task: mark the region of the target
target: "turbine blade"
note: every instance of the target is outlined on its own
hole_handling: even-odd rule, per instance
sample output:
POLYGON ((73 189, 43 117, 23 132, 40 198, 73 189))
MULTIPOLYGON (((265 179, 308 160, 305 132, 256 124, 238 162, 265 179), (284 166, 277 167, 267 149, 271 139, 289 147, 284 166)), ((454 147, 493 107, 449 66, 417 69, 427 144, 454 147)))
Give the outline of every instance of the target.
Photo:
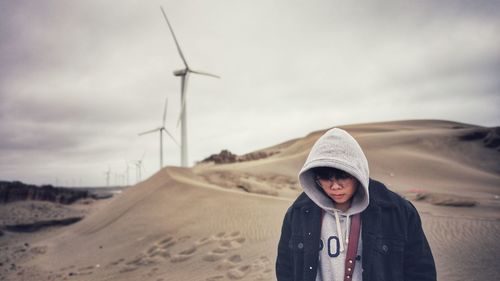
POLYGON ((179 148, 180 146, 180 145, 170 132, 165 128, 162 129, 170 136, 170 137, 179 148))
POLYGON ((188 71, 193 73, 203 75, 212 77, 220 79, 220 76, 206 72, 193 70, 188 69, 188 71))
POLYGON ((139 136, 147 134, 161 130, 161 128, 157 128, 152 130, 151 130, 138 134, 139 136))
POLYGON ((161 10, 169 28, 174 40, 179 54, 186 68, 189 69, 188 65, 180 47, 180 46, 175 35, 172 27, 169 22, 166 14, 162 6, 160 6, 161 10))
POLYGON ((166 118, 167 110, 168 102, 168 98, 166 98, 165 101, 164 109, 163 118, 163 124, 162 122, 163 127, 165 126, 166 118))

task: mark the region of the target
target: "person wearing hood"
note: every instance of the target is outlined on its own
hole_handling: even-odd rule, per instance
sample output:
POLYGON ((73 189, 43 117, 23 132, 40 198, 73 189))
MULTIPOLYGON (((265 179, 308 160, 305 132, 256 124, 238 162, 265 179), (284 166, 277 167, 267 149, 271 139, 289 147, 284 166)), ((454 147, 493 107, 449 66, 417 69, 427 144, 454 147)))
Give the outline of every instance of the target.
POLYGON ((418 212, 410 202, 388 189, 381 183, 370 178, 368 162, 360 146, 352 136, 342 129, 335 128, 328 131, 316 141, 299 175, 299 181, 304 191, 287 211, 283 222, 276 263, 276 273, 278 281, 292 280, 299 281, 362 281, 413 281, 436 280, 436 270, 432 253, 422 228, 418 212))

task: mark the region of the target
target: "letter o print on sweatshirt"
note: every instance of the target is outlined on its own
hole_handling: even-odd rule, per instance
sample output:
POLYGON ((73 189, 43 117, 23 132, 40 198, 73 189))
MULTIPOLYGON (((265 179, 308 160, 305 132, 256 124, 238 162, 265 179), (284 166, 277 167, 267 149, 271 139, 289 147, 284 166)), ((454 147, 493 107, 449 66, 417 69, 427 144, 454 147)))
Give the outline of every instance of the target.
POLYGON ((334 236, 330 236, 328 240, 327 247, 328 245, 328 255, 331 257, 336 257, 338 256, 340 252, 339 250, 340 246, 340 242, 338 237, 334 236))

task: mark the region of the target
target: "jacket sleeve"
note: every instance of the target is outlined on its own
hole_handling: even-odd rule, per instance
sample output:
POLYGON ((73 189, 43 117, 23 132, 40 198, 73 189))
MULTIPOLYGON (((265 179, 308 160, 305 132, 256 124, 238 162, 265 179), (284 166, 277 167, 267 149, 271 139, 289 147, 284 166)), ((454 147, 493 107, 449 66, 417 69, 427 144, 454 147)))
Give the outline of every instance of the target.
POLYGON ((282 226, 280 240, 279 240, 276 263, 276 276, 278 281, 289 281, 293 280, 293 267, 292 255, 291 251, 289 247, 289 242, 291 234, 291 216, 292 208, 290 207, 285 215, 282 226))
POLYGON ((436 281, 436 268, 431 250, 422 228, 420 217, 415 207, 409 202, 408 219, 408 228, 404 259, 404 280, 411 281, 436 281))

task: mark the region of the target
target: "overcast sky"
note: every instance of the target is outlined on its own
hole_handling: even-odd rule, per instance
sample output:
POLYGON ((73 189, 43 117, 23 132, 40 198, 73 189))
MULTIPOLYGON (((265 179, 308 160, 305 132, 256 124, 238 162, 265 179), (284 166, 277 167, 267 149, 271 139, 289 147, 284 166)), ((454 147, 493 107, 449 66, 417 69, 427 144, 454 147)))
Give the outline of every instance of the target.
MULTIPOLYGON (((188 62, 192 68, 220 75, 221 79, 190 75, 187 106, 190 163, 198 161, 225 148, 240 155, 335 125, 406 119, 442 119, 486 126, 500 126, 500 1, 393 1, 271 0, 96 1, 17 1, 0 0, 0 180, 19 180, 34 184, 85 185, 106 185, 105 170, 111 169, 111 184, 124 182, 125 163, 144 158, 143 179, 159 169, 159 144, 158 133, 138 137, 138 133, 158 127, 161 122, 164 100, 168 97, 167 128, 180 140, 180 128, 176 127, 180 106, 180 79, 171 73, 183 66, 159 7, 164 6, 188 62)), ((180 165, 180 150, 171 140, 165 139, 165 164, 180 165)), ((130 182, 135 183, 135 170, 130 166, 130 182)))

